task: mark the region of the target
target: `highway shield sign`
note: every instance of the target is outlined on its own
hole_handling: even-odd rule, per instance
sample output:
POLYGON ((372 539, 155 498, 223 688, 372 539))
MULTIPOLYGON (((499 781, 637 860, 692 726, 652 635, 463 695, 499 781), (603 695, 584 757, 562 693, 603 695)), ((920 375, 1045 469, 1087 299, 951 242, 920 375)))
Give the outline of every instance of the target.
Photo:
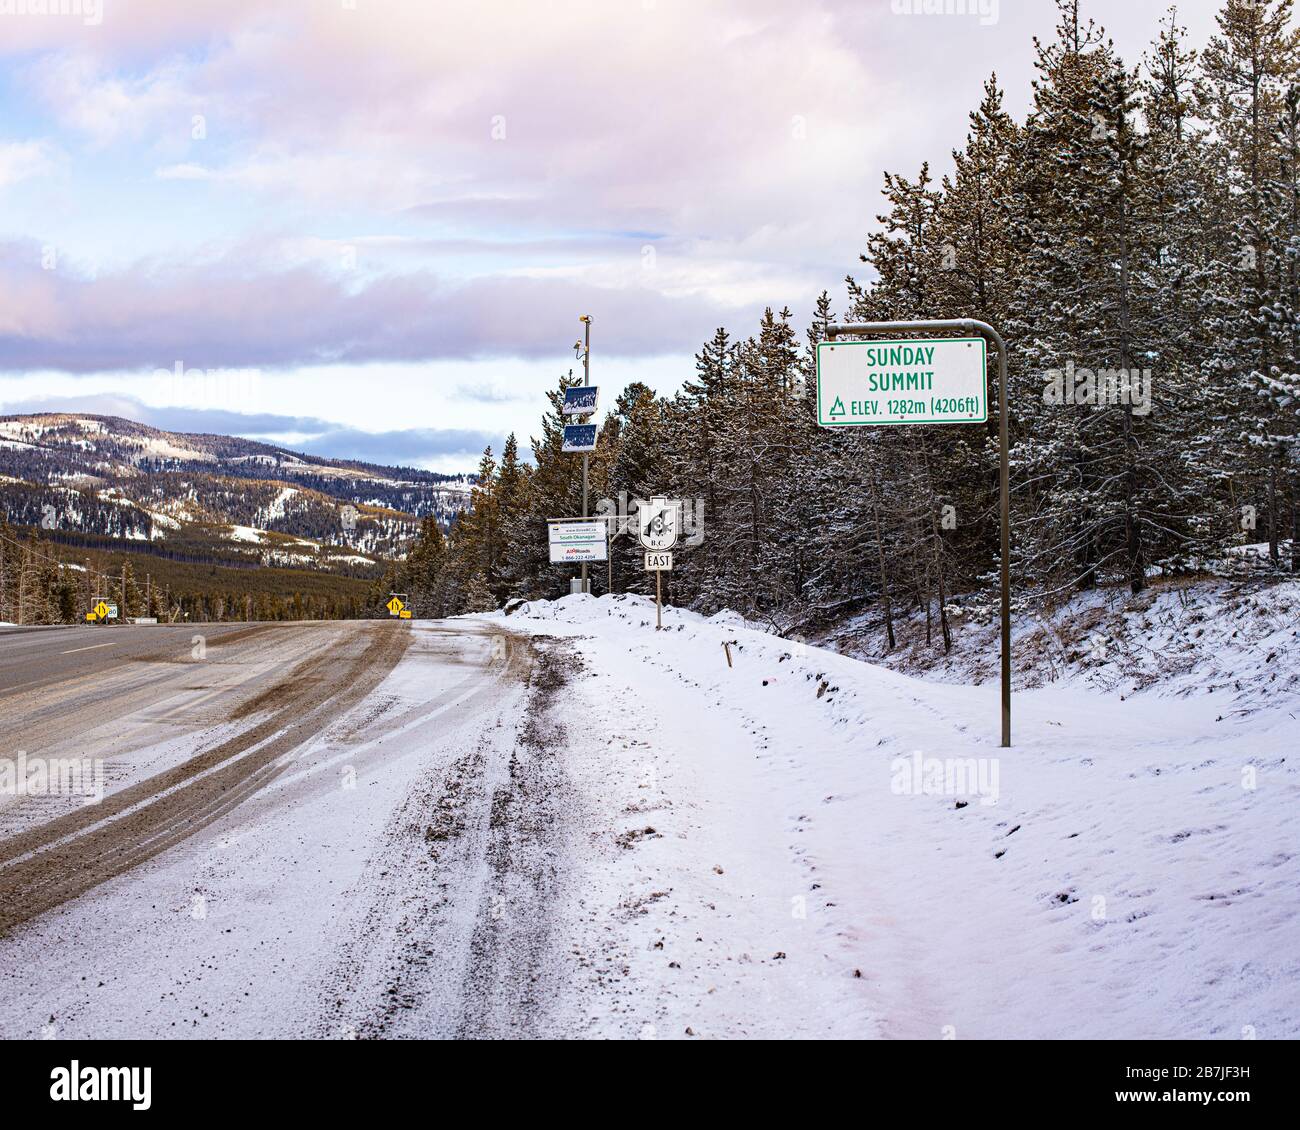
POLYGON ((639 538, 643 547, 650 550, 669 550, 677 543, 681 505, 680 501, 657 496, 638 504, 639 538))

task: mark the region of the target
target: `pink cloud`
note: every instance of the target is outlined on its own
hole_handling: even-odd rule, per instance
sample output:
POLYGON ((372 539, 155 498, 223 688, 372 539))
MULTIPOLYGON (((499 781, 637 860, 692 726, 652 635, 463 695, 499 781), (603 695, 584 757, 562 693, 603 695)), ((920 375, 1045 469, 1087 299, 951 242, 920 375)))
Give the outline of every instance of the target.
POLYGON ((378 278, 357 289, 311 266, 276 271, 226 260, 181 268, 143 264, 89 280, 63 269, 42 271, 38 249, 25 244, 4 246, 0 271, 0 370, 60 369, 75 372, 172 367, 178 359, 188 368, 277 367, 327 362, 414 361, 438 358, 552 357, 576 331, 576 313, 588 310, 600 321, 610 355, 645 356, 691 351, 717 325, 736 318, 739 312, 691 296, 673 297, 638 287, 603 288, 574 280, 491 276, 452 286, 425 272, 378 278))

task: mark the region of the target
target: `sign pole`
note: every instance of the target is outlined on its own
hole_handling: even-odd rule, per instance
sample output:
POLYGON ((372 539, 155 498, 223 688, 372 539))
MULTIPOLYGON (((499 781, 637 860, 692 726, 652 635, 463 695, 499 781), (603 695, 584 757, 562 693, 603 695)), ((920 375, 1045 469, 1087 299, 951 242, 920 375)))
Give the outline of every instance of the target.
POLYGON ((845 334, 861 335, 898 332, 955 332, 978 333, 997 350, 999 367, 1000 514, 1001 521, 1000 568, 1001 596, 1001 747, 1011 747, 1011 662, 1009 440, 1008 367, 1006 342, 991 324, 973 319, 934 320, 836 324, 826 326, 828 341, 845 334))
POLYGON ((608 536, 607 567, 607 594, 613 594, 613 583, 612 566, 613 554, 612 543, 616 535, 615 531, 616 527, 617 517, 611 516, 608 536))
POLYGON ((661 584, 662 570, 656 570, 656 600, 657 630, 662 630, 662 607, 661 584))
MULTIPOLYGON (((591 319, 590 315, 584 315, 582 319, 584 326, 584 350, 583 354, 584 386, 590 386, 589 371, 590 333, 591 319)), ((585 520, 589 515, 588 505, 589 485, 589 453, 583 452, 582 505, 582 515, 585 520)), ((582 593, 588 593, 588 570, 587 563, 582 563, 581 570, 582 593)))
MULTIPOLYGON (((574 384, 565 387, 561 412, 564 418, 581 417, 582 423, 564 425, 561 451, 567 453, 580 453, 582 457, 582 512, 577 521, 585 521, 590 518, 590 452, 596 449, 598 425, 589 421, 597 413, 598 389, 589 385, 574 384)), ((574 564, 580 564, 579 577, 568 579, 569 592, 590 592, 588 560, 606 560, 606 557, 574 556, 574 564)), ((575 356, 582 357, 585 379, 589 374, 590 324, 592 320, 590 315, 582 315, 579 319, 585 326, 584 339, 574 343, 575 356)), ((572 368, 568 373, 572 379, 572 368)))

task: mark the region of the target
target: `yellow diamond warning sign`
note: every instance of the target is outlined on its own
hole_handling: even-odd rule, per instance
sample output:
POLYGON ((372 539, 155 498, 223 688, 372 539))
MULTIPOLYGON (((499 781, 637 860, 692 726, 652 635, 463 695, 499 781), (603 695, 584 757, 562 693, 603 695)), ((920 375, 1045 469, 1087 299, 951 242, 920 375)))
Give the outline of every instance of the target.
POLYGON ((110 612, 109 604, 101 600, 94 606, 94 614, 100 619, 104 619, 108 617, 110 612))
POLYGON ((401 599, 394 595, 386 606, 391 616, 399 616, 405 607, 401 599))

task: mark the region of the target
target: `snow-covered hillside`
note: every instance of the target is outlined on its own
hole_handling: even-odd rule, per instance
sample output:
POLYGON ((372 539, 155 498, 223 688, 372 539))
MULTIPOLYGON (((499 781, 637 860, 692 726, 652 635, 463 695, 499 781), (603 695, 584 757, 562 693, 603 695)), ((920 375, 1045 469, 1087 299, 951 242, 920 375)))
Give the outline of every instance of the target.
POLYGON ((471 480, 412 469, 304 456, 238 437, 165 432, 116 417, 48 413, 0 418, 0 521, 44 530, 77 544, 113 539, 124 545, 159 542, 158 551, 186 558, 245 563, 348 571, 406 558, 425 517, 434 516, 445 526, 470 506, 471 480), (270 551, 255 558, 240 547, 269 544, 270 551))
MULTIPOLYGON (((465 508, 472 485, 468 479, 412 469, 298 454, 266 443, 230 436, 168 432, 117 417, 54 413, 0 417, 0 468, 13 471, 12 481, 38 488, 61 484, 108 489, 143 505, 148 499, 163 505, 187 500, 213 512, 209 517, 243 519, 256 526, 309 535, 316 531, 294 527, 295 520, 322 500, 413 516, 404 538, 409 540, 418 518, 433 513, 445 522, 465 508)), ((10 520, 22 521, 10 504, 10 520)))
MULTIPOLYGON (((1051 609, 1040 608, 1015 617, 1013 624, 1013 680, 1020 689, 1056 683, 1130 695, 1148 687, 1183 698, 1226 687, 1232 694, 1236 711, 1279 693, 1300 694, 1300 583, 1235 582, 1217 579, 1161 583, 1135 596, 1121 585, 1077 595, 1051 609)), ((923 623, 916 615, 896 625, 900 648, 887 655, 878 614, 855 618, 817 637, 818 642, 843 653, 944 682, 979 683, 998 678, 999 636, 996 618, 970 619, 954 608, 953 651, 945 655, 937 637, 926 643, 923 623)))

